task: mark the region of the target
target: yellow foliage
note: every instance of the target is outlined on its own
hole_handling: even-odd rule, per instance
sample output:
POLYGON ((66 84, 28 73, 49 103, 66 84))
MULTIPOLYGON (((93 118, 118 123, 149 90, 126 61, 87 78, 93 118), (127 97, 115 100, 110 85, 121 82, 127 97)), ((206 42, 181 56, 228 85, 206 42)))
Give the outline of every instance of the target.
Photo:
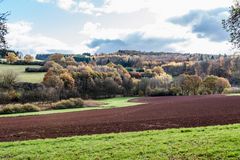
POLYGON ((6 58, 7 62, 12 63, 16 62, 19 58, 18 57, 15 53, 11 52, 10 51, 7 55, 6 57, 5 55, 5 60, 6 58))

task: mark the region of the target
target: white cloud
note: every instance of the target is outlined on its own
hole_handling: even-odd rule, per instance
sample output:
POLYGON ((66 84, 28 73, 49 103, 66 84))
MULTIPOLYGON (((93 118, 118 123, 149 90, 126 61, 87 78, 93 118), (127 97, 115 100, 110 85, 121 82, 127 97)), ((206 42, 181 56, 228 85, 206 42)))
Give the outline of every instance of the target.
POLYGON ((175 0, 123 0, 105 0, 102 6, 98 7, 93 3, 89 0, 36 0, 39 2, 52 2, 56 3, 59 7, 65 10, 77 12, 80 12, 88 14, 97 14, 120 13, 129 13, 138 11, 144 9, 146 9, 157 14, 163 18, 184 14, 191 10, 200 9, 207 10, 222 7, 231 6, 232 2, 228 0, 200 0, 202 1, 196 0, 183 0, 179 1, 175 0))
POLYGON ((87 42, 83 42, 82 44, 74 46, 71 46, 63 42, 51 37, 45 36, 41 34, 37 34, 32 32, 32 24, 28 22, 21 21, 21 22, 12 23, 8 23, 9 33, 6 38, 9 44, 10 48, 20 51, 26 54, 27 53, 33 54, 40 53, 47 53, 52 50, 63 50, 70 53, 80 53, 86 51, 93 51, 87 47, 83 44, 87 42))
POLYGON ((199 53, 216 54, 229 54, 233 53, 232 45, 225 41, 226 42, 214 42, 209 40, 205 38, 203 39, 199 39, 196 35, 192 35, 187 41, 181 43, 175 44, 171 44, 171 47, 175 49, 177 52, 188 53, 199 53))
MULTIPOLYGON (((168 22, 167 20, 172 17, 185 15, 192 10, 202 10, 202 12, 218 8, 224 7, 226 8, 232 4, 232 2, 228 0, 190 0, 166 0, 105 0, 102 4, 97 6, 90 0, 37 0, 54 3, 64 10, 69 12, 82 13, 92 15, 91 21, 85 21, 81 30, 79 31, 80 35, 84 40, 83 46, 95 39, 116 40, 118 39, 123 40, 130 35, 136 33, 141 33, 143 39, 186 39, 187 41, 181 43, 171 44, 172 48, 178 51, 187 52, 196 52, 215 53, 230 52, 231 46, 226 41, 218 42, 212 42, 207 38, 208 34, 204 37, 197 37, 196 33, 193 33, 191 26, 182 26, 168 22), (151 18, 156 20, 147 23, 143 20, 142 25, 132 25, 135 20, 131 15, 135 15, 135 19, 141 19, 141 16, 138 17, 136 13, 140 12, 151 13, 151 18), (120 17, 122 14, 126 17, 123 22, 121 18, 122 24, 114 25, 111 20, 116 17, 120 17), (96 16, 101 16, 99 20, 96 16), (131 19, 125 15, 130 15, 131 19), (127 28, 127 24, 132 27, 127 28)), ((223 11, 222 15, 227 15, 223 11)), ((137 50, 141 50, 141 48, 137 48, 137 50)))
POLYGON ((48 3, 52 0, 37 0, 37 2, 44 3, 48 3))
POLYGON ((122 38, 135 31, 137 30, 128 29, 112 28, 104 28, 100 23, 96 23, 88 22, 84 24, 83 28, 80 32, 79 31, 80 35, 86 36, 89 39, 115 39, 122 38))
POLYGON ((57 3, 60 8, 66 10, 70 10, 72 7, 76 5, 76 2, 73 0, 58 0, 57 3))

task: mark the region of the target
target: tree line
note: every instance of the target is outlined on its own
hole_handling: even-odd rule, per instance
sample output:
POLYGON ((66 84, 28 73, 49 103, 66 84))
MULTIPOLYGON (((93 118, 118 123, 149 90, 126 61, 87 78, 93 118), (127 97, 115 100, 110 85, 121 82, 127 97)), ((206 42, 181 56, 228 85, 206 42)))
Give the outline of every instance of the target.
POLYGON ((127 69, 121 65, 117 65, 111 62, 105 65, 98 65, 95 63, 78 63, 71 57, 66 57, 60 54, 56 54, 49 57, 49 59, 43 66, 47 71, 44 77, 43 82, 39 84, 17 83, 17 75, 12 72, 3 73, 0 77, 0 88, 1 90, 0 99, 2 103, 17 102, 52 101, 77 97, 80 97, 85 99, 94 98, 106 98, 118 96, 155 96, 188 95, 197 95, 220 94, 227 88, 232 87, 227 79, 221 77, 208 75, 203 78, 201 76, 184 74, 175 77, 165 72, 162 66, 156 66, 152 68, 145 68, 141 70, 133 69, 127 69))

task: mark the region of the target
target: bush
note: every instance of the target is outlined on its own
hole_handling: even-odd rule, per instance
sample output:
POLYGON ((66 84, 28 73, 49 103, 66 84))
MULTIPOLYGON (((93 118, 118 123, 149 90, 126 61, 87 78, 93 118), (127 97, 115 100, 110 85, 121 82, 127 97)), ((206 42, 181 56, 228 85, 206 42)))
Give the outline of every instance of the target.
POLYGON ((15 90, 10 90, 6 92, 2 91, 0 91, 0 104, 7 104, 13 102, 18 102, 19 100, 20 95, 19 92, 18 92, 15 90))
POLYGON ((2 73, 0 73, 0 87, 6 87, 6 88, 10 87, 17 82, 18 74, 12 71, 5 71, 2 73))
POLYGON ((25 70, 25 72, 47 72, 47 69, 45 67, 35 68, 27 67, 25 70))
POLYGON ((72 98, 68 100, 62 100, 53 104, 51 109, 65 109, 74 108, 78 108, 83 107, 84 102, 83 101, 81 98, 76 98, 74 99, 72 98))
POLYGON ((46 101, 55 100, 55 99, 51 96, 52 94, 46 91, 48 90, 45 89, 43 90, 38 90, 30 91, 26 91, 26 90, 22 92, 20 97, 19 100, 21 103, 32 102, 46 101))
POLYGON ((1 92, 0 90, 0 104, 5 104, 10 103, 12 99, 11 98, 8 94, 7 92, 1 92))
MULTIPOLYGON (((27 61, 22 60, 18 60, 15 62, 11 63, 11 65, 33 65, 40 66, 44 66, 45 62, 39 61, 25 62, 27 61)), ((0 64, 10 64, 5 60, 0 60, 0 64)))
POLYGON ((32 112, 36 112, 40 111, 40 108, 37 106, 33 104, 10 104, 5 106, 0 110, 0 114, 10 114, 19 113, 32 112))
POLYGON ((170 90, 162 88, 154 88, 156 89, 151 89, 148 94, 148 96, 154 96, 152 97, 157 96, 175 96, 176 94, 170 90))
POLYGON ((16 65, 31 65, 42 66, 46 63, 45 62, 37 61, 27 62, 24 60, 19 60, 11 64, 16 65))

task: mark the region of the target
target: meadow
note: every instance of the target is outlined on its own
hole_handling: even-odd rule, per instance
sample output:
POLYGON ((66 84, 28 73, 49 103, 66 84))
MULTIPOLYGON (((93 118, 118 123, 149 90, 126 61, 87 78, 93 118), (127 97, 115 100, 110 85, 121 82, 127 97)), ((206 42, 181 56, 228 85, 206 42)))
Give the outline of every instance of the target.
POLYGON ((0 64, 0 73, 5 72, 7 72, 12 71, 18 74, 18 81, 21 82, 22 82, 39 83, 43 81, 43 76, 44 78, 45 73, 29 73, 25 72, 25 68, 29 67, 33 68, 37 68, 41 66, 31 65, 12 65, 0 64))
POLYGON ((15 142, 8 142, 0 143, 0 159, 4 160, 11 159, 15 160, 26 159, 39 159, 37 160, 46 159, 56 160, 93 159, 102 160, 113 159, 117 160, 128 159, 153 159, 164 160, 171 159, 178 160, 182 159, 191 160, 200 159, 204 160, 223 159, 230 159, 234 160, 240 158, 240 127, 239 123, 234 125, 219 126, 182 129, 171 129, 160 131, 150 131, 126 133, 97 135, 52 139, 15 142))
POLYGON ((89 100, 84 102, 89 103, 93 103, 98 104, 98 103, 102 104, 99 106, 95 106, 85 107, 79 106, 79 108, 67 109, 61 109, 49 110, 37 112, 17 113, 15 114, 6 114, 0 115, 0 118, 5 117, 11 117, 28 116, 32 116, 43 115, 60 113, 77 112, 89 110, 109 109, 114 108, 127 107, 139 105, 144 103, 131 102, 130 100, 134 99, 134 97, 118 97, 116 98, 111 98, 99 100, 89 100))

